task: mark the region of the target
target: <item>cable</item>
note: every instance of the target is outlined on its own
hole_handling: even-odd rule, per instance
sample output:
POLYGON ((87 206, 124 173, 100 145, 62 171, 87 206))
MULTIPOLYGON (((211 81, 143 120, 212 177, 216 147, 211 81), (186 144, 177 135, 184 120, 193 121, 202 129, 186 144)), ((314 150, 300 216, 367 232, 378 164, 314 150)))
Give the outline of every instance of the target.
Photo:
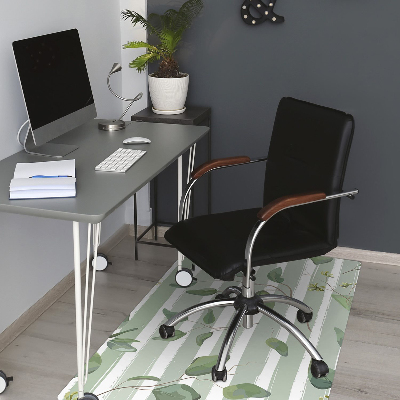
POLYGON ((19 130, 17 134, 17 139, 18 143, 22 145, 23 147, 25 143, 21 142, 20 135, 23 128, 28 122, 29 124, 28 129, 26 134, 28 134, 30 129, 31 129, 31 126, 29 122, 30 122, 29 119, 23 123, 19 130))

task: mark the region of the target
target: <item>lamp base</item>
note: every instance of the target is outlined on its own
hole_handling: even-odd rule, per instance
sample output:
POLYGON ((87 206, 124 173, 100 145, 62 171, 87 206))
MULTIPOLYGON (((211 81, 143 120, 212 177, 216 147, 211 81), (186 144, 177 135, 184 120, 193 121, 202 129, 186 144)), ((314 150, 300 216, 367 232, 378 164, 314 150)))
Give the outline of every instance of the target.
POLYGON ((98 124, 98 128, 101 130, 108 131, 117 131, 125 129, 125 122, 121 120, 114 120, 116 121, 110 120, 99 120, 98 124))

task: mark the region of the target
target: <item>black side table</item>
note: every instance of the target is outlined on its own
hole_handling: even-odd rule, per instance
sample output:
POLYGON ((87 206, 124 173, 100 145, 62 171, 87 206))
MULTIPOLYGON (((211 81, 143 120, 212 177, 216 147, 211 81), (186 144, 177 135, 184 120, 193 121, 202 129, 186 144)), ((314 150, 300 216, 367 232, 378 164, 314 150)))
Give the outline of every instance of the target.
MULTIPOLYGON (((189 105, 184 113, 175 115, 162 115, 156 114, 152 111, 152 107, 149 107, 131 116, 131 121, 158 123, 176 124, 189 125, 204 125, 210 128, 208 135, 207 154, 208 161, 211 160, 211 108, 207 107, 190 107, 189 105)), ((149 232, 154 226, 154 238, 157 241, 158 237, 157 227, 162 222, 158 221, 157 198, 157 177, 153 179, 153 205, 152 216, 153 222, 139 237, 137 234, 137 204, 136 193, 134 196, 134 222, 135 244, 135 259, 138 260, 138 243, 157 246, 172 247, 171 245, 158 242, 149 242, 141 241, 148 231, 149 232)), ((211 174, 208 174, 208 200, 207 205, 208 213, 211 214, 211 174)), ((191 198, 191 211, 193 216, 194 203, 193 192, 192 189, 191 198)))

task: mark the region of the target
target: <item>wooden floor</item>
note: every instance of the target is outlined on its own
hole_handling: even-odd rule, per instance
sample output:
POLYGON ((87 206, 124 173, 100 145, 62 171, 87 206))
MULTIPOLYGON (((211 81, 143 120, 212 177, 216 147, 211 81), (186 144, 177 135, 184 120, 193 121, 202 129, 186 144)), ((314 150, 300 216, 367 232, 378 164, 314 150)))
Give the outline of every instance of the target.
MULTIPOLYGON (((400 400, 400 267, 363 263, 358 285, 338 365, 333 388, 329 400, 400 400)), ((15 380, 1 396, 1 400, 15 399, 22 400, 55 400, 59 393, 76 373, 75 323, 74 293, 72 288, 24 332, 5 349, 0 354, 0 368, 9 375, 13 375, 15 380)), ((94 318, 91 351, 94 353, 163 275, 176 259, 176 251, 168 248, 140 245, 139 249, 141 261, 134 261, 133 237, 126 237, 108 254, 113 263, 106 271, 97 274, 94 318)))

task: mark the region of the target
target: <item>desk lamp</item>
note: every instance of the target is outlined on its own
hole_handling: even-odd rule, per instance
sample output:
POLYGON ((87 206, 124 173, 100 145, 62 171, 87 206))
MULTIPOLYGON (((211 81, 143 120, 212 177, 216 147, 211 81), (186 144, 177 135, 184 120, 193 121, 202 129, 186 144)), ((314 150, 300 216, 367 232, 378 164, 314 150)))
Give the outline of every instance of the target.
POLYGON ((130 103, 125 110, 121 116, 116 120, 100 120, 98 124, 99 129, 107 131, 116 131, 121 130, 125 128, 125 123, 122 119, 134 102, 142 98, 143 94, 141 91, 134 99, 127 99, 120 96, 115 93, 112 89, 110 85, 110 76, 115 73, 120 71, 123 69, 119 63, 114 63, 112 68, 109 73, 107 79, 107 85, 111 93, 116 97, 121 100, 126 101, 130 101, 130 103))

